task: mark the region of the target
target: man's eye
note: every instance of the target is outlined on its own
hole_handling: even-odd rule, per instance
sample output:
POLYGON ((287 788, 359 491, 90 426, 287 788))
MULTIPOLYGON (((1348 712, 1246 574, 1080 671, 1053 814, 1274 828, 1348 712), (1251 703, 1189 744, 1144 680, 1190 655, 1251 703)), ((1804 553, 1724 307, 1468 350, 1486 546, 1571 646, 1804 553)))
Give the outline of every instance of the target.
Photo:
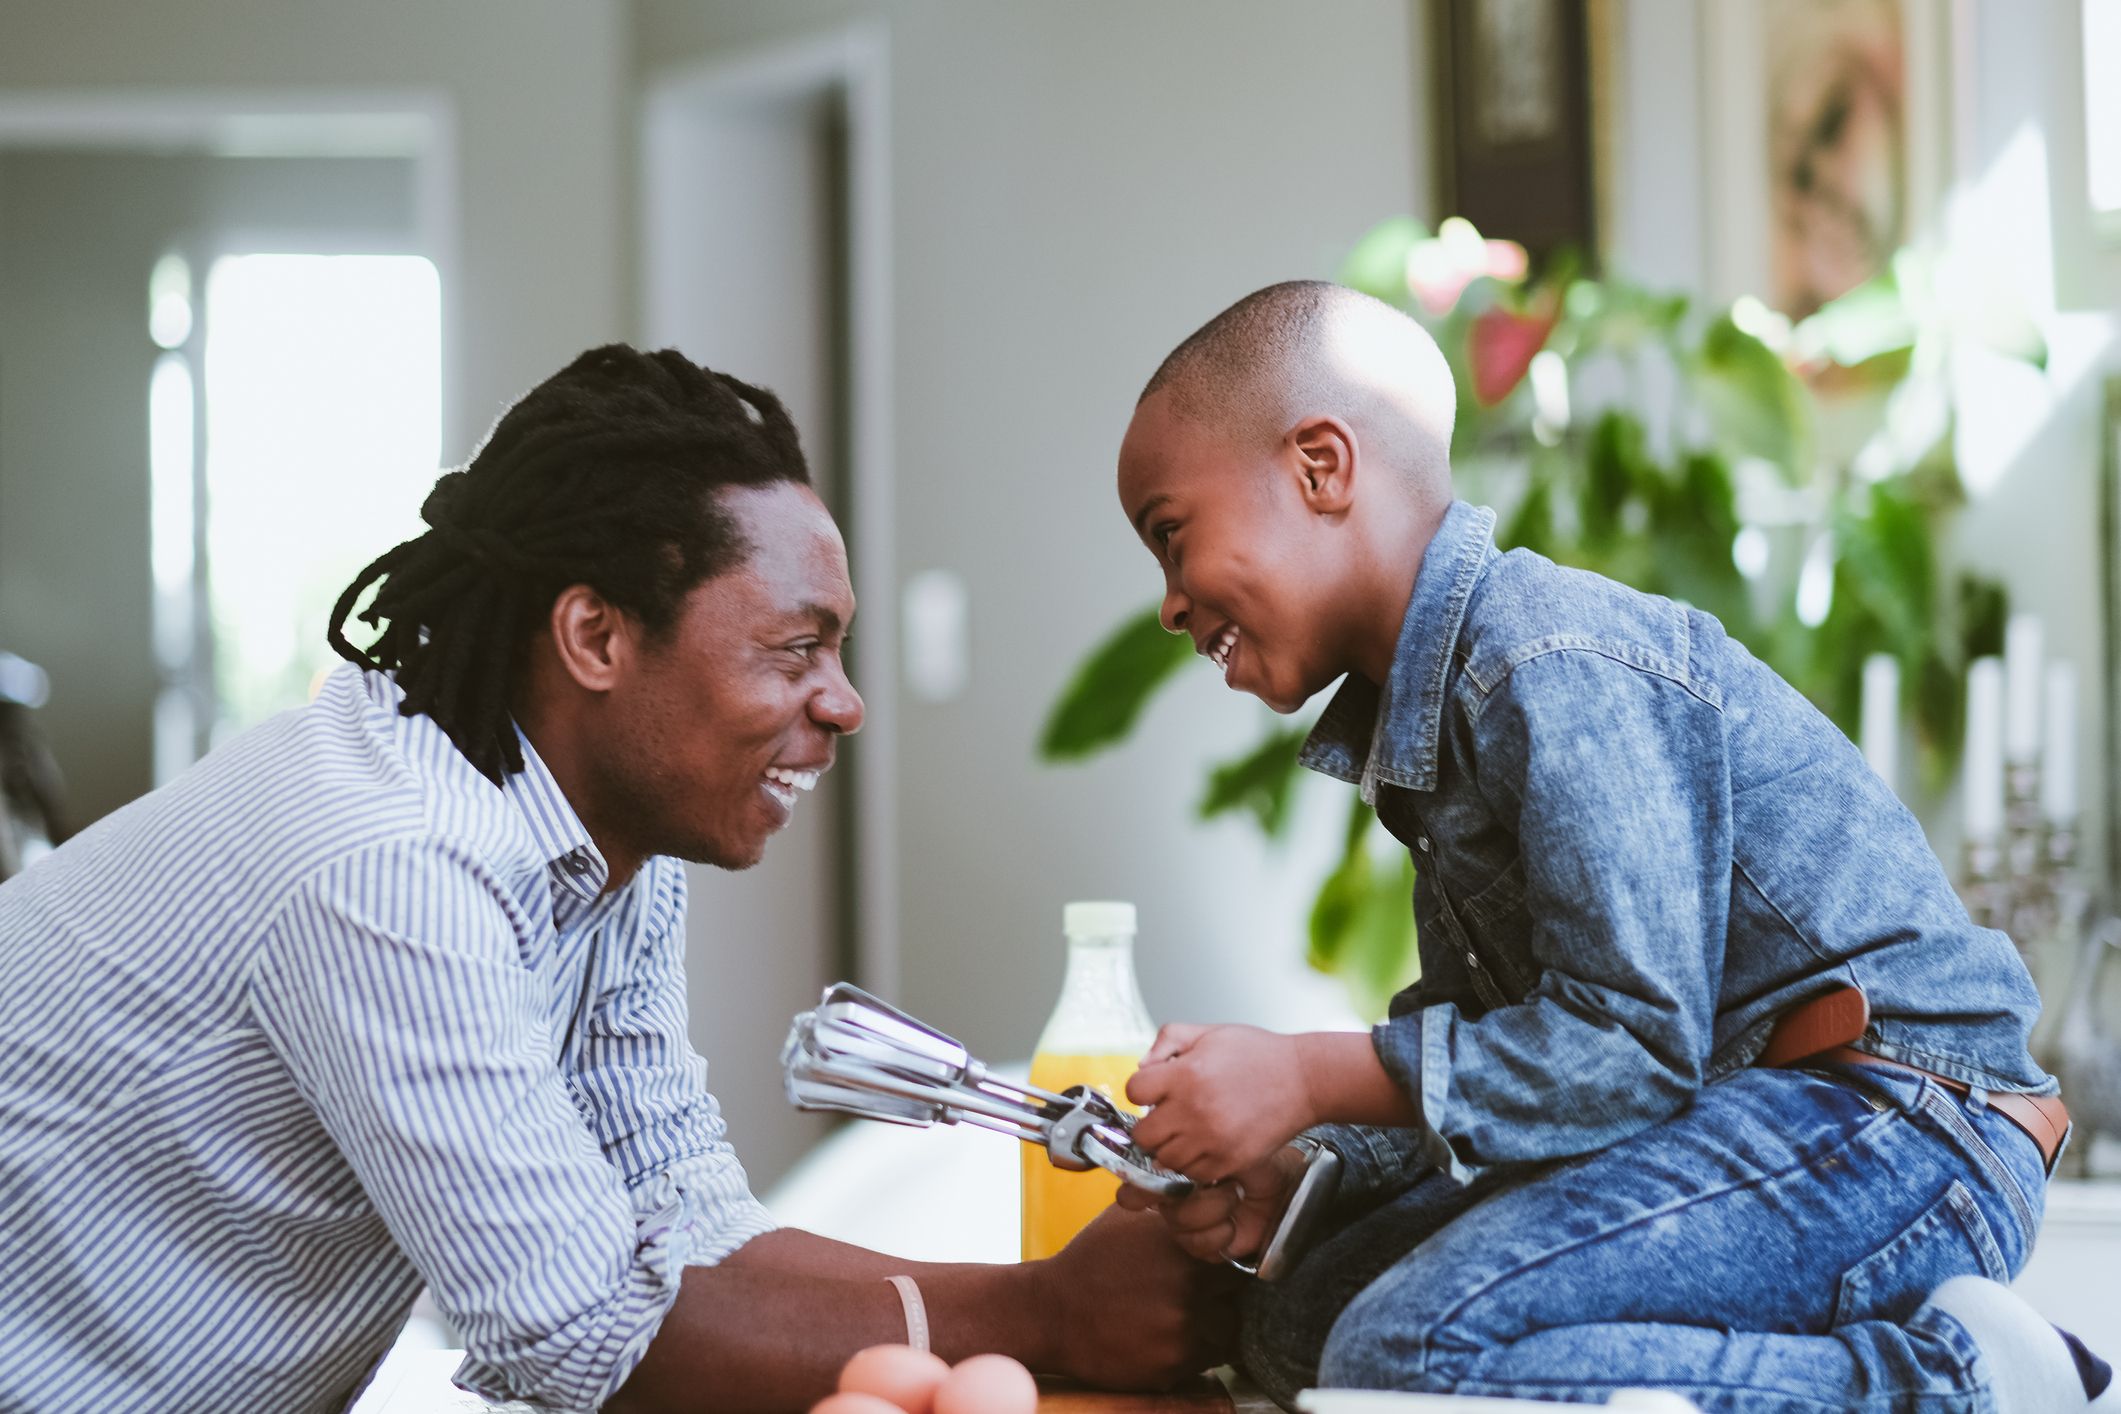
POLYGON ((804 640, 789 645, 789 651, 793 652, 808 660, 812 658, 822 644, 817 640, 804 640))

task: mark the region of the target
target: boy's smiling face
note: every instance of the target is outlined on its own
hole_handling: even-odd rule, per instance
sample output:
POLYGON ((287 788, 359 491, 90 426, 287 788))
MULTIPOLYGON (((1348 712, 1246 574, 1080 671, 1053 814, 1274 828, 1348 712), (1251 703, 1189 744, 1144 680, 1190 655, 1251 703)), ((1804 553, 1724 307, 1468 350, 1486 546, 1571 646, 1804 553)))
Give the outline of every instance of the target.
POLYGON ((1200 652, 1222 667, 1228 686, 1253 694, 1279 713, 1291 713, 1349 669, 1345 626, 1333 621, 1349 565, 1333 534, 1349 513, 1353 434, 1334 417, 1304 419, 1273 445, 1227 436, 1177 408, 1169 392, 1159 391, 1145 399, 1134 415, 1120 453, 1118 486, 1123 509, 1162 570, 1166 584, 1160 615, 1166 629, 1187 634, 1200 652))

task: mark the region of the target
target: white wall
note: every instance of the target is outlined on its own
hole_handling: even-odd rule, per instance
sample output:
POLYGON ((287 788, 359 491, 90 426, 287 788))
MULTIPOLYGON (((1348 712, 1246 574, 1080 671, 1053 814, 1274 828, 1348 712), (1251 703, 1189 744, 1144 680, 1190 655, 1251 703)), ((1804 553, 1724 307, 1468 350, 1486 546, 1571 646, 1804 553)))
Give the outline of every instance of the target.
POLYGON ((622 293, 630 270, 627 8, 623 0, 374 0, 356 5, 280 0, 0 0, 0 98, 94 88, 138 95, 191 90, 420 89, 440 94, 454 111, 458 175, 458 259, 444 268, 444 294, 463 347, 444 351, 459 380, 446 412, 444 456, 460 458, 503 406, 585 347, 623 334, 622 293))
MULTIPOLYGON (((1177 340, 1242 293, 1280 278, 1326 275, 1372 221, 1427 205, 1420 39, 1404 0, 1290 6, 1265 0, 998 6, 981 0, 741 0, 709 7, 678 0, 647 0, 638 7, 637 60, 643 76, 862 18, 886 25, 890 58, 899 573, 949 567, 969 583, 973 615, 972 683, 957 702, 899 704, 902 1001, 993 1055, 1026 1054, 1059 985, 1059 907, 1071 897, 1130 897, 1142 906, 1140 973, 1159 1018, 1243 1018, 1291 1025, 1340 1012, 1339 987, 1302 967, 1302 929, 1315 867, 1264 851, 1246 825, 1195 828, 1190 817, 1207 762, 1247 744, 1266 714, 1200 671, 1156 707, 1128 748, 1081 769, 1049 770, 1032 756, 1038 726, 1070 669, 1095 638, 1157 593, 1157 578, 1118 510, 1112 477, 1117 443, 1140 385, 1177 340)), ((1312 855, 1333 849, 1336 816, 1317 815, 1312 855)))

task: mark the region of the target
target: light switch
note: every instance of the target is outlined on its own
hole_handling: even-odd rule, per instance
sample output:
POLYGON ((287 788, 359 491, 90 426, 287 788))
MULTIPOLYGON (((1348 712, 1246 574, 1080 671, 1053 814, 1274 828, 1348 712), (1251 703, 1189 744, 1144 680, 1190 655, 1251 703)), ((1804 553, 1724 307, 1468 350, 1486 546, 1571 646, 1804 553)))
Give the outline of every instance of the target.
POLYGON ((916 698, 933 703, 949 702, 963 694, 969 680, 969 605, 966 585, 958 573, 934 568, 910 577, 902 591, 903 676, 916 698))

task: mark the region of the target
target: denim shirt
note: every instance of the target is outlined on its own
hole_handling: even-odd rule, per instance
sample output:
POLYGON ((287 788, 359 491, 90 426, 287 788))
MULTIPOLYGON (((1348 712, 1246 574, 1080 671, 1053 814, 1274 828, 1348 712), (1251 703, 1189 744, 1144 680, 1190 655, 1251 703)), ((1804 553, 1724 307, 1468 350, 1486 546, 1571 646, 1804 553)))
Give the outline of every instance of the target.
POLYGON ((1858 1047, 1990 1090, 2055 1091, 2027 1050, 2040 999, 2009 937, 1972 923, 1915 820, 1836 726, 1704 613, 1523 551, 1496 552, 1492 510, 1454 502, 1423 557, 1385 685, 1349 676, 1305 744, 1303 764, 1353 783, 1415 860, 1421 979, 1396 997, 1372 1037, 1383 1064, 1421 1112, 1413 1131, 1328 1126, 1321 1136, 1344 1154, 1350 1191, 1372 1189, 1413 1168, 1439 1167, 1464 1182, 1479 1166, 1551 1160, 1600 1150, 1685 1108, 1697 1089, 1754 1062, 1783 1011, 1848 983, 1868 994, 1872 1020, 1858 1047))

